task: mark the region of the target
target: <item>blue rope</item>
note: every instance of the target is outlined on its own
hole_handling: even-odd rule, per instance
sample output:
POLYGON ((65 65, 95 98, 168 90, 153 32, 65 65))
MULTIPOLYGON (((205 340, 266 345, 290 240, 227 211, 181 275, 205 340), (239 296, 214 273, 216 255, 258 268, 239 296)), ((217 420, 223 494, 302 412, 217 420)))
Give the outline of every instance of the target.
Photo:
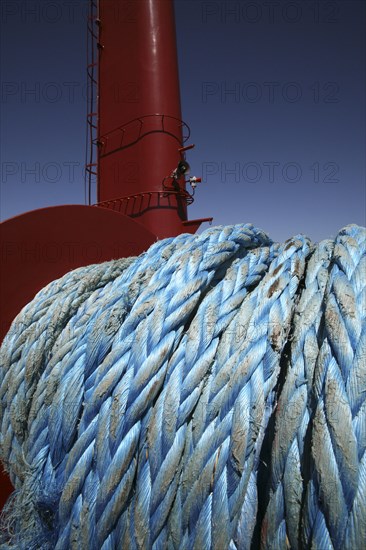
POLYGON ((365 465, 366 433, 365 417, 366 407, 365 331, 366 301, 366 279, 365 232, 352 225, 339 233, 334 243, 326 241, 319 244, 309 262, 307 275, 294 326, 290 366, 276 412, 276 431, 272 452, 271 485, 270 496, 262 531, 262 548, 284 548, 287 536, 292 548, 362 548, 366 539, 365 465))
POLYGON ((0 349, 0 455, 16 489, 5 510, 0 548, 49 549, 196 549, 305 548, 362 550, 366 536, 366 230, 356 226, 345 227, 334 240, 313 245, 301 235, 278 245, 251 224, 213 228, 199 235, 185 235, 157 242, 138 258, 123 259, 79 269, 45 287, 14 321, 0 349))

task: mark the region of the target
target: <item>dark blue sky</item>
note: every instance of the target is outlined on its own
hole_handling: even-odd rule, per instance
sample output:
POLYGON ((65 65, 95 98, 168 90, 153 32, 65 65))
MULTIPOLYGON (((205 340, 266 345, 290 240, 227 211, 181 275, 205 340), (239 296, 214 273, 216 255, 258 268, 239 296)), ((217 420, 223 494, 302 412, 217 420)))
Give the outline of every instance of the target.
MULTIPOLYGON (((298 233, 305 233, 314 240, 330 237, 348 223, 366 224, 365 169, 365 40, 366 14, 364 0, 310 1, 263 0, 223 2, 219 1, 175 0, 183 119, 189 124, 196 148, 187 155, 194 174, 204 179, 196 194, 196 200, 189 212, 190 218, 214 216, 214 224, 251 222, 267 231, 277 241, 298 233)), ((83 167, 85 156, 85 65, 86 61, 85 0, 2 1, 1 9, 1 220, 33 208, 64 203, 84 203, 83 167)))

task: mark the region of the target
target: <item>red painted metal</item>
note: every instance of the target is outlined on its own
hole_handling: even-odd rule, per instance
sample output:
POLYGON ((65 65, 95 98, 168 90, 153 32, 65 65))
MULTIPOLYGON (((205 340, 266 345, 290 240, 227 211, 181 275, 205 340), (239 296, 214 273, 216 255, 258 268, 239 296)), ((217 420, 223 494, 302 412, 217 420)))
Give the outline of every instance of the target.
POLYGON ((53 280, 78 267, 94 263, 98 263, 112 259, 140 254, 149 247, 157 238, 142 225, 128 217, 108 209, 79 205, 66 205, 34 210, 7 220, 1 224, 0 298, 1 307, 0 342, 4 337, 12 321, 24 305, 28 303, 41 288, 53 280))
MULTIPOLYGON (((105 202, 117 197, 162 191, 162 180, 175 169, 181 157, 178 150, 183 143, 181 115, 173 2, 168 0, 147 0, 136 2, 126 2, 122 0, 102 0, 99 9, 100 28, 99 43, 99 111, 98 202, 105 202)), ((142 223, 160 238, 182 233, 182 222, 187 220, 186 202, 178 196, 167 196, 165 202, 150 201, 148 208, 143 207, 137 218, 142 223)), ((184 181, 179 184, 184 190, 184 181)))
POLYGON ((183 230, 182 232, 185 233, 195 234, 198 229, 202 223, 211 223, 213 219, 212 217, 205 217, 207 218, 202 218, 191 220, 189 220, 182 222, 183 230))

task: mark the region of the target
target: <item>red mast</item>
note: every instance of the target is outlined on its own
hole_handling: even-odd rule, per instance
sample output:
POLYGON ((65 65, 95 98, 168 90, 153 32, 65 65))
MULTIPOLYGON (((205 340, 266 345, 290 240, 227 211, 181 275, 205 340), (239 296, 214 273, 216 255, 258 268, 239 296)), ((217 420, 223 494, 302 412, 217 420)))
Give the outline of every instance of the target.
MULTIPOLYGON (((99 110, 98 153, 98 201, 134 218, 160 238, 177 235, 187 230, 187 201, 191 200, 185 190, 184 179, 177 182, 175 188, 170 186, 171 191, 163 193, 162 180, 175 169, 182 158, 178 150, 189 136, 189 128, 181 120, 181 112, 173 2, 165 0, 146 0, 133 3, 113 0, 102 0, 99 5, 99 16, 96 22, 99 26, 99 110)), ((198 220, 189 224, 193 233, 202 221, 198 220)))

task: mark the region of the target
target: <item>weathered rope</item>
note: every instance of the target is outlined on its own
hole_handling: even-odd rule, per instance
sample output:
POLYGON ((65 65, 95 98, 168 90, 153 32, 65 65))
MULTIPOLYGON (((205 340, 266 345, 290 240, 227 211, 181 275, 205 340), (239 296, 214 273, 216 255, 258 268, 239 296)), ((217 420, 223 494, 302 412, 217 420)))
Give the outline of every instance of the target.
POLYGON ((322 242, 315 250, 309 262, 307 277, 294 324, 294 337, 291 345, 290 366, 276 412, 276 431, 272 453, 271 484, 270 498, 262 531, 262 548, 283 548, 288 537, 292 548, 346 548, 350 550, 364 546, 366 541, 366 345, 365 337, 366 297, 366 273, 365 232, 350 227, 340 233, 335 242, 322 242))
POLYGON ((48 285, 16 318, 0 350, 0 456, 16 488, 5 513, 1 548, 48 549, 199 549, 302 548, 363 550, 366 538, 366 230, 356 226, 345 227, 334 240, 314 245, 301 235, 278 245, 251 224, 213 228, 198 236, 186 235, 158 242, 139 257, 81 268, 48 285))

